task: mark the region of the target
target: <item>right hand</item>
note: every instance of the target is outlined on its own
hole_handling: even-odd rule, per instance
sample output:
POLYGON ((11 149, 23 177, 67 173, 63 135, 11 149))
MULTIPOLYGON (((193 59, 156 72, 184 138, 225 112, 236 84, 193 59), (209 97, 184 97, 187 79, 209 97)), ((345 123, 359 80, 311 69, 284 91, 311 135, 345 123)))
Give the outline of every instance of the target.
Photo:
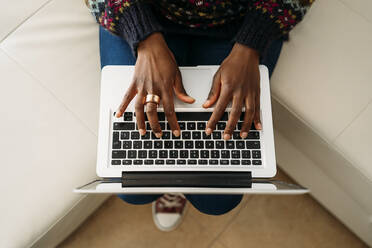
MULTIPOLYGON (((144 135, 146 132, 144 106, 144 99, 147 94, 154 94, 159 96, 161 100, 167 120, 171 128, 174 135, 178 137, 180 134, 180 129, 177 120, 174 108, 174 103, 173 92, 182 101, 186 103, 193 103, 195 100, 187 94, 183 86, 180 72, 173 54, 168 47, 161 33, 153 33, 143 41, 139 43, 137 51, 138 53, 133 80, 124 96, 121 104, 117 112, 116 117, 121 117, 132 99, 137 95, 135 106, 136 118, 140 134, 144 135)), ((158 121, 157 110, 157 104, 150 102, 146 104, 146 113, 152 130, 159 139, 162 135, 162 131, 158 121)))

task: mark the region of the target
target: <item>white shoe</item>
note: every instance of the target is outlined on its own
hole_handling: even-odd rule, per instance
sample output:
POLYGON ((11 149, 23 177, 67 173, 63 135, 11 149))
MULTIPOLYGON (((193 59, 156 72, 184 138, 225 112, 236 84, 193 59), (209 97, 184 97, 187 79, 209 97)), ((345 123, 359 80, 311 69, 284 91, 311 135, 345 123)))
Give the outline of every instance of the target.
POLYGON ((185 212, 186 202, 185 197, 181 194, 165 194, 154 202, 152 204, 152 211, 153 219, 155 224, 160 230, 165 231, 171 231, 177 228, 180 223, 185 212))

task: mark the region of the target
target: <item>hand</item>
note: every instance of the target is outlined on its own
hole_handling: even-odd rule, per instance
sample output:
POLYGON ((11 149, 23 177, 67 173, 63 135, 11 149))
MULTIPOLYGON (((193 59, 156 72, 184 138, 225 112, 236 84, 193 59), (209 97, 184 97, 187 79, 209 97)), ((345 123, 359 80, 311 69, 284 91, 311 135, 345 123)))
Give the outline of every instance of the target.
POLYGON ((203 105, 204 108, 208 108, 217 103, 206 127, 206 132, 209 136, 215 128, 216 123, 220 120, 225 111, 226 107, 231 100, 232 102, 232 107, 227 124, 225 129, 223 138, 226 140, 230 139, 241 114, 243 106, 245 107, 244 121, 241 129, 240 136, 246 139, 253 120, 256 129, 261 130, 262 127, 260 119, 260 85, 259 62, 259 55, 257 51, 239 43, 236 43, 229 55, 223 62, 214 76, 213 83, 207 100, 203 105))
MULTIPOLYGON (((144 106, 144 99, 147 94, 154 94, 160 97, 166 117, 174 135, 178 137, 180 134, 180 129, 177 120, 174 108, 174 104, 173 91, 180 100, 187 103, 192 103, 195 101, 192 97, 188 96, 182 84, 181 75, 174 56, 167 46, 167 45, 161 33, 154 33, 139 44, 137 51, 138 53, 133 80, 127 91, 117 112, 116 117, 121 117, 131 100, 137 95, 135 106, 136 118, 140 134, 144 135, 146 132, 144 106)), ((150 102, 146 104, 146 113, 152 130, 159 139, 162 135, 162 131, 158 121, 157 108, 157 104, 150 102)))

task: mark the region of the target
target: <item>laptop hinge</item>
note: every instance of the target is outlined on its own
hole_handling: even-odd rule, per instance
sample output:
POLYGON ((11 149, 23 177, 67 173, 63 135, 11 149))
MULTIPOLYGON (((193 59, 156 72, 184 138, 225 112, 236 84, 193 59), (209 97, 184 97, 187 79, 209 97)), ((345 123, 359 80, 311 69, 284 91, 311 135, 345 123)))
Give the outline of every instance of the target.
POLYGON ((197 187, 220 188, 251 188, 252 184, 252 177, 251 172, 214 172, 204 171, 200 172, 192 171, 188 172, 180 171, 148 172, 122 172, 122 187, 197 187))

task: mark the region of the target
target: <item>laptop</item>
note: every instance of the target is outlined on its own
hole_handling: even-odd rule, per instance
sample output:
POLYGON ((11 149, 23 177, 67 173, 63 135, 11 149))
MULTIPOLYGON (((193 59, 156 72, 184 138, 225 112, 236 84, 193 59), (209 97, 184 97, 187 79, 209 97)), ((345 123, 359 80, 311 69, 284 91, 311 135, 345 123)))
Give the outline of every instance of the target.
POLYGON ((184 86, 189 95, 197 100, 192 104, 186 104, 175 98, 175 110, 181 130, 181 137, 174 137, 168 125, 161 104, 158 109, 159 122, 163 131, 163 135, 160 139, 156 138, 146 119, 147 133, 143 136, 139 135, 134 108, 135 99, 131 102, 123 116, 119 118, 115 118, 115 112, 131 82, 134 71, 134 66, 106 66, 102 69, 101 78, 100 113, 96 171, 98 178, 75 189, 75 193, 155 194, 164 193, 215 194, 301 194, 309 192, 305 187, 270 179, 275 176, 277 169, 275 154, 268 70, 265 66, 260 65, 261 103, 261 112, 262 130, 255 130, 253 124, 247 139, 242 139, 239 134, 239 129, 243 123, 241 117, 231 139, 227 141, 223 140, 223 131, 227 122, 231 105, 228 106, 224 115, 218 123, 214 132, 209 137, 204 133, 205 126, 214 108, 206 109, 201 107, 208 95, 217 66, 180 67, 184 86))

